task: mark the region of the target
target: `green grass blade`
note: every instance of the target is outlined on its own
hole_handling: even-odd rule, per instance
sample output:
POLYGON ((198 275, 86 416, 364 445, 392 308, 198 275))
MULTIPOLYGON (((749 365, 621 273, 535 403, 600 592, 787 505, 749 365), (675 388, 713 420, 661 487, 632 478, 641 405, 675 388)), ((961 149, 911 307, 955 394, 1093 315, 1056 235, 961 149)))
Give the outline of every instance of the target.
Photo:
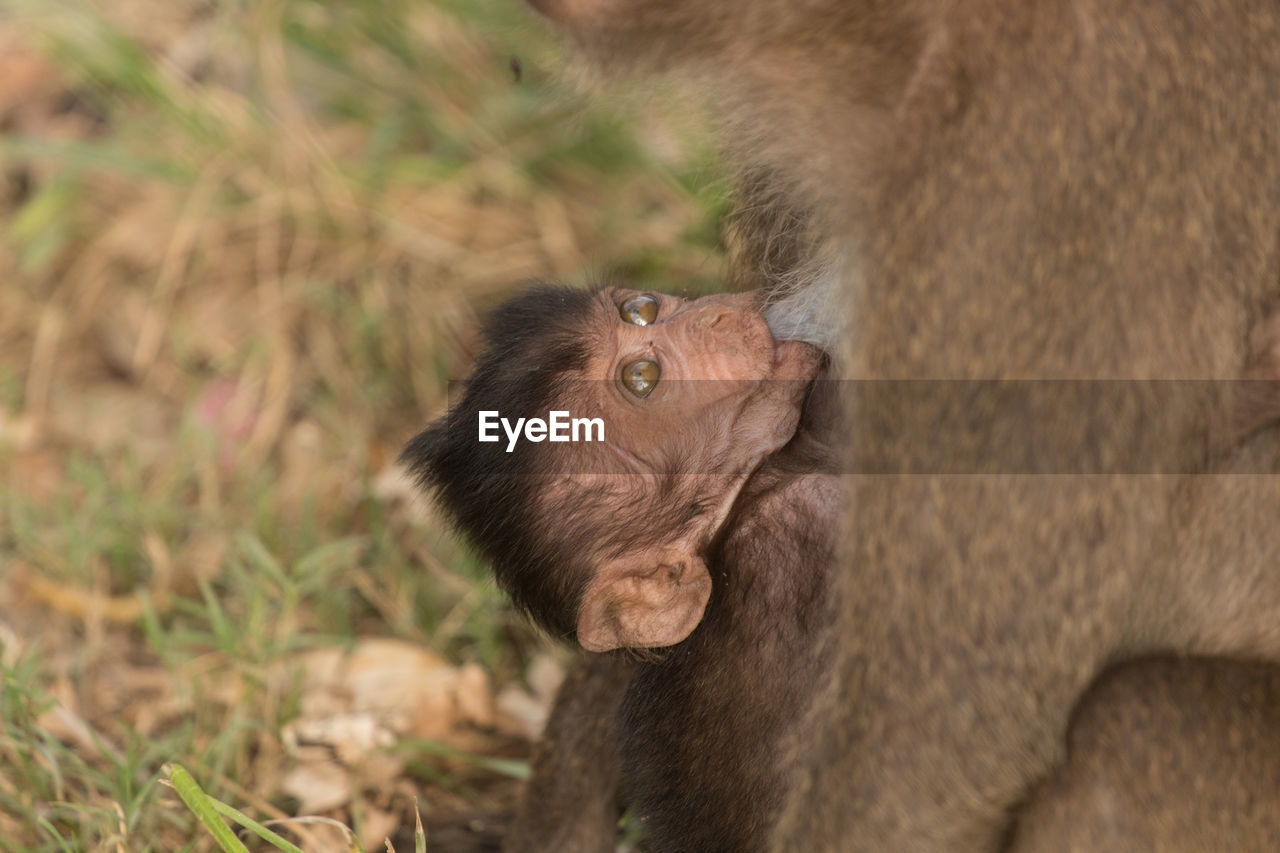
POLYGON ((247 848, 240 842, 227 824, 219 816, 215 805, 216 801, 208 797, 188 771, 180 765, 174 764, 170 772, 170 781, 176 791, 187 806, 213 836, 225 853, 248 853, 247 848))
POLYGON ((522 781, 527 781, 531 772, 529 763, 525 761, 484 756, 460 750, 433 741, 408 739, 397 744, 396 750, 437 756, 451 759, 476 766, 497 774, 522 781))
POLYGON ((75 853, 69 845, 68 843, 53 825, 44 817, 42 816, 37 818, 37 824, 52 836, 57 842, 64 853, 75 853))
POLYGON ((234 821, 277 848, 288 853, 305 853, 301 849, 265 826, 259 823, 233 807, 218 800, 210 798, 209 802, 222 815, 234 821))
POLYGON ((426 835, 422 823, 418 807, 417 798, 415 797, 414 804, 415 826, 415 853, 426 853, 426 835))

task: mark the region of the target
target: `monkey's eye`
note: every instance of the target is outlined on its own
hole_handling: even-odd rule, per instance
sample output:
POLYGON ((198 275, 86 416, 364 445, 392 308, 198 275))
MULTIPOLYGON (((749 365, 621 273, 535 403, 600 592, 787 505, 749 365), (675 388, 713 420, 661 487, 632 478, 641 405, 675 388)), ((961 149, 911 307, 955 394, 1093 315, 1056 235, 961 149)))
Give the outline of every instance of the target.
POLYGON ((626 300, 619 308, 619 312, 623 321, 633 325, 646 326, 656 321, 658 314, 659 304, 657 299, 651 296, 641 295, 626 300))
POLYGON ((651 393, 660 378, 661 370, 657 362, 649 360, 639 360, 627 364, 622 367, 620 375, 621 382, 629 392, 640 398, 645 398, 651 393))

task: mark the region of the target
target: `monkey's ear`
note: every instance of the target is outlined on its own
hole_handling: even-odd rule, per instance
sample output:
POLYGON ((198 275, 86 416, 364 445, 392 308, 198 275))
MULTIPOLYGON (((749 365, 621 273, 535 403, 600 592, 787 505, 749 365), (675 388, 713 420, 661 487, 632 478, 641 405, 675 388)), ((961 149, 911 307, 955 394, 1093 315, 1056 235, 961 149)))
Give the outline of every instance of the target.
POLYGON ((711 579, 704 561, 690 551, 678 548, 664 548, 612 560, 602 567, 585 592, 577 626, 578 642, 588 651, 599 652, 619 648, 645 648, 675 645, 685 639, 700 622, 710 597, 711 579))

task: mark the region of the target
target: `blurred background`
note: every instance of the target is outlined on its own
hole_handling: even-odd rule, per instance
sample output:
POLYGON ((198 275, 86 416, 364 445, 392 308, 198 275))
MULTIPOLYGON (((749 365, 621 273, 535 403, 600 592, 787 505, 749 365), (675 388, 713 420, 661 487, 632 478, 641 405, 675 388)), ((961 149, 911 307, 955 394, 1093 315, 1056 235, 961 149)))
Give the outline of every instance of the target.
MULTIPOLYGON (((505 293, 539 277, 584 283, 605 277, 697 294, 720 286, 724 183, 705 140, 675 117, 663 92, 582 98, 567 81, 553 37, 514 0, 0 0, 0 848, 5 851, 225 850, 168 782, 180 764, 217 807, 233 806, 260 822, 304 815, 326 819, 272 825, 304 850, 413 848, 415 801, 430 850, 494 849, 564 658, 506 605, 485 572, 413 495, 394 463, 402 444, 444 405, 447 380, 466 374, 475 318, 505 293)), ((281 847, 246 835, 250 850, 281 847)))

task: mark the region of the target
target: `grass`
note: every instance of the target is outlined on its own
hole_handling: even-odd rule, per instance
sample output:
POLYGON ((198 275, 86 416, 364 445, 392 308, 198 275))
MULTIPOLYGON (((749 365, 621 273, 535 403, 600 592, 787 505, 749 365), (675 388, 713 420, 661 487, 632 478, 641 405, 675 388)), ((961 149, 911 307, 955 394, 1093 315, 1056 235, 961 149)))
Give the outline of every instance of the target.
MULTIPOLYGON (((694 292, 715 289, 721 276, 719 182, 703 143, 665 112, 660 94, 641 103, 587 105, 558 79, 555 44, 515 0, 266 0, 257 4, 192 0, 0 0, 0 760, 0 851, 288 849, 252 828, 217 840, 211 826, 261 824, 305 849, 381 848, 380 833, 401 849, 466 849, 464 827, 508 816, 529 745, 483 711, 456 710, 523 679, 531 661, 549 648, 495 592, 484 569, 449 537, 429 508, 415 504, 393 464, 402 443, 444 404, 446 380, 465 371, 475 314, 529 278, 627 277, 694 292), (392 648, 446 686, 457 720, 436 732, 423 720, 356 757, 339 755, 347 742, 312 743, 297 732, 325 716, 315 654, 369 647, 372 638, 402 641, 392 648), (344 775, 347 798, 318 808, 291 776, 306 766, 344 775), (355 835, 325 836, 326 824, 292 820, 302 813, 338 821, 355 835), (415 837, 415 801, 421 805, 426 836, 415 837)), ((380 714, 377 668, 350 676, 347 713, 380 714)))

